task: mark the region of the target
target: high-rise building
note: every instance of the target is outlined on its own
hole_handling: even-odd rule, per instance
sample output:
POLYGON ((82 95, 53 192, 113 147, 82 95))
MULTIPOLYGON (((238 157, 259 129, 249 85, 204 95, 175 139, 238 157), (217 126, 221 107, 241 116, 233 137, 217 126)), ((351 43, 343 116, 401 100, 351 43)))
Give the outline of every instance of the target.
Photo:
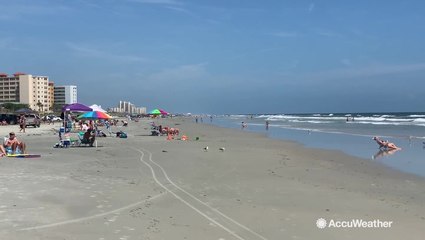
POLYGON ((124 101, 120 101, 118 107, 112 108, 109 109, 110 112, 126 113, 131 114, 146 114, 146 108, 144 107, 137 107, 133 104, 129 102, 124 101))
POLYGON ((77 86, 71 85, 68 85, 64 86, 55 86, 54 89, 54 93, 55 105, 63 105, 68 104, 77 103, 77 86))
POLYGON ((49 92, 49 78, 46 76, 34 76, 29 74, 21 73, 16 73, 10 76, 6 74, 2 73, 0 76, 0 103, 5 103, 7 102, 28 104, 31 109, 40 111, 41 112, 47 112, 52 109, 54 100, 49 92))

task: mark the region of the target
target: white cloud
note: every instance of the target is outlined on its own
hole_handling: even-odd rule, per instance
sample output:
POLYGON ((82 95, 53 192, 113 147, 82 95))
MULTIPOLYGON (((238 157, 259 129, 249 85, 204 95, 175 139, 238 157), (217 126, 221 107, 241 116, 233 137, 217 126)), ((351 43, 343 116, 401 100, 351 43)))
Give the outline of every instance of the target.
POLYGON ((281 31, 279 32, 275 32, 270 34, 270 35, 279 37, 284 38, 289 38, 298 36, 298 34, 293 32, 289 32, 281 31))
POLYGON ((341 58, 341 63, 346 66, 351 66, 352 64, 351 60, 346 58, 342 59, 341 58))
POLYGON ((297 78, 303 82, 307 83, 310 82, 314 82, 318 84, 322 84, 327 81, 344 81, 348 79, 366 77, 379 76, 391 74, 412 72, 419 71, 425 71, 425 63, 418 63, 414 64, 401 64, 397 65, 375 64, 371 65, 362 67, 346 67, 327 71, 317 72, 307 74, 300 76, 294 76, 294 78, 297 78))
POLYGON ((23 50, 21 46, 19 45, 17 41, 12 38, 2 38, 4 39, 0 39, 0 49, 3 49, 8 51, 11 50, 17 51, 21 51, 23 50))
POLYGON ((313 4, 312 2, 309 6, 308 11, 310 13, 314 10, 315 6, 314 2, 313 4))
POLYGON ((155 83, 164 83, 168 84, 181 83, 195 82, 203 78, 208 75, 205 68, 206 64, 204 63, 199 63, 201 64, 184 65, 171 68, 164 69, 159 72, 151 74, 147 77, 148 81, 155 83))
POLYGON ((336 32, 324 29, 317 29, 315 32, 319 35, 327 37, 337 37, 339 38, 344 36, 336 32))
POLYGON ((166 8, 174 11, 185 13, 191 14, 189 13, 192 13, 186 9, 180 7, 168 6, 164 8, 166 8))
POLYGON ((76 53, 76 54, 81 55, 86 57, 99 58, 115 61, 134 62, 145 62, 148 60, 146 59, 138 56, 121 54, 114 53, 110 51, 106 51, 100 50, 97 48, 84 46, 75 44, 76 43, 66 43, 67 46, 76 53))
POLYGON ((70 11, 71 9, 65 5, 49 4, 45 3, 31 4, 25 3, 27 4, 22 4, 11 2, 9 4, 5 4, 1 6, 2 12, 0 18, 6 19, 10 19, 14 18, 17 19, 23 16, 27 17, 31 15, 53 15, 60 14, 65 11, 70 11))
POLYGON ((127 1, 140 3, 153 4, 157 4, 174 5, 181 5, 182 3, 178 1, 174 0, 127 0, 127 1))

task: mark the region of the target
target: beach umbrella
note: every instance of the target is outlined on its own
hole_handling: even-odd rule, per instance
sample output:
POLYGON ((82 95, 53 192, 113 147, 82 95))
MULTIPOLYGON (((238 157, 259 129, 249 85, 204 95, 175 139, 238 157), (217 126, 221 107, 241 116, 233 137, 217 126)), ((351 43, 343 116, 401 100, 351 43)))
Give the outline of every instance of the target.
POLYGON ((112 118, 111 116, 106 113, 98 111, 91 111, 89 112, 83 113, 83 114, 77 117, 77 119, 89 119, 93 120, 98 119, 108 119, 112 118))
POLYGON ((161 115, 162 114, 160 110, 159 109, 155 109, 151 111, 150 110, 149 114, 154 115, 161 115))
POLYGON ((72 104, 68 104, 63 106, 62 108, 62 112, 68 111, 75 112, 85 112, 92 111, 93 109, 83 104, 79 103, 74 103, 72 104))

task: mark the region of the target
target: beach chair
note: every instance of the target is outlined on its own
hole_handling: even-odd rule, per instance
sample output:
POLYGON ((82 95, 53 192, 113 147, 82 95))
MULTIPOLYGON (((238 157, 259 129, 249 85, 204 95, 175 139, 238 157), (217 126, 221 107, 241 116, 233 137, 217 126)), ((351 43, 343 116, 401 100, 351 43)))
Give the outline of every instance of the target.
MULTIPOLYGON (((90 142, 86 139, 84 139, 84 132, 79 132, 78 136, 79 140, 79 146, 83 145, 85 146, 90 145, 90 142)), ((97 149, 97 140, 96 138, 93 144, 93 147, 94 145, 97 149)))

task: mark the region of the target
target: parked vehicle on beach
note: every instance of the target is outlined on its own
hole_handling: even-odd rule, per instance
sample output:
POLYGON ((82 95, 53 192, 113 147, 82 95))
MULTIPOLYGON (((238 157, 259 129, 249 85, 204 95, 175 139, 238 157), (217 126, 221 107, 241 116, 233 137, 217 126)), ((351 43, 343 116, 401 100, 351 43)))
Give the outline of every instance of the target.
POLYGON ((0 114, 0 124, 3 125, 9 124, 13 125, 18 123, 19 117, 18 115, 14 114, 0 114))
POLYGON ((63 119, 54 115, 47 115, 43 117, 42 118, 43 121, 57 122, 61 122, 62 120, 63 119))
POLYGON ((25 114, 26 122, 26 126, 40 127, 40 117, 36 114, 25 114))

